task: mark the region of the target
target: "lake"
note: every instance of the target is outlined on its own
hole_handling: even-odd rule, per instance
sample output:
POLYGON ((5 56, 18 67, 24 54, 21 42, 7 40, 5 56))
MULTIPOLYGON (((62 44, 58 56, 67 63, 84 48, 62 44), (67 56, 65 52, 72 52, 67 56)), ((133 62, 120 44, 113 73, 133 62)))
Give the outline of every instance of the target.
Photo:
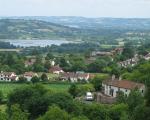
POLYGON ((66 43, 72 43, 72 41, 62 40, 2 40, 6 42, 11 42, 9 43, 15 46, 27 47, 36 46, 44 47, 49 45, 50 46, 54 44, 55 45, 60 45, 66 43))

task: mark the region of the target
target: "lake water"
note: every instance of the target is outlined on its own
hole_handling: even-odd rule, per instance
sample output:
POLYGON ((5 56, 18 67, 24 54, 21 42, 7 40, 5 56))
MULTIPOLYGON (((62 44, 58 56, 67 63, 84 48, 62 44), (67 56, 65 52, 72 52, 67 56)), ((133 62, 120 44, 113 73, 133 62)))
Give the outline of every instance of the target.
POLYGON ((60 45, 64 43, 71 43, 71 41, 63 40, 4 40, 7 42, 11 42, 9 43, 15 46, 27 47, 36 46, 44 47, 49 45, 50 47, 52 44, 56 45, 60 45))

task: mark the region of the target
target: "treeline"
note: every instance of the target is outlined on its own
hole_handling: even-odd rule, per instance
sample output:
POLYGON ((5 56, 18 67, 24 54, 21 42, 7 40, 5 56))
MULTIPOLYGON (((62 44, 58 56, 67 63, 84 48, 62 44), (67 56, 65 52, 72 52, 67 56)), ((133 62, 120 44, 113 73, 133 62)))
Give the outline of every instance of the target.
POLYGON ((44 47, 28 47, 23 50, 22 53, 26 55, 33 55, 42 54, 47 52, 56 53, 71 54, 82 53, 80 54, 85 53, 91 52, 95 50, 100 51, 98 50, 103 51, 108 51, 113 49, 115 47, 105 48, 101 47, 99 43, 89 42, 83 42, 79 43, 73 43, 63 44, 59 46, 57 45, 48 46, 44 47))
POLYGON ((15 49, 16 47, 8 42, 6 42, 0 41, 0 49, 15 49))

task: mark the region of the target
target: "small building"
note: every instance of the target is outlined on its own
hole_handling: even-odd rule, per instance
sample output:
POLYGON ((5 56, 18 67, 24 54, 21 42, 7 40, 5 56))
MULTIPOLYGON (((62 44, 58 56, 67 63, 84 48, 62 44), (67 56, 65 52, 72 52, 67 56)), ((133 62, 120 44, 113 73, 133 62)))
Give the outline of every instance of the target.
POLYGON ((28 67, 33 65, 36 61, 36 59, 35 58, 31 58, 31 59, 26 60, 24 64, 25 64, 25 67, 28 67))
POLYGON ((115 53, 113 54, 117 54, 121 55, 122 54, 124 49, 122 48, 117 48, 113 51, 111 51, 115 53))
POLYGON ((7 82, 17 81, 18 79, 18 75, 17 77, 16 73, 12 72, 5 72, 1 71, 0 76, 0 81, 7 82))
POLYGON ((64 73, 63 69, 58 65, 56 66, 52 66, 49 70, 50 73, 57 74, 64 73))
POLYGON ((103 88, 103 92, 104 94, 112 97, 116 97, 118 92, 121 91, 126 95, 128 96, 130 94, 131 90, 135 89, 136 87, 143 95, 145 90, 145 85, 141 83, 138 83, 126 80, 117 79, 116 80, 113 76, 112 79, 104 81, 102 84, 103 88))
POLYGON ((114 55, 110 52, 97 51, 93 51, 91 54, 91 57, 98 56, 112 56, 114 55))
POLYGON ((66 81, 77 82, 85 80, 87 83, 90 77, 89 73, 79 73, 69 72, 67 73, 63 73, 61 76, 61 80, 66 81))
POLYGON ((37 76, 38 76, 38 74, 33 72, 25 72, 23 75, 23 77, 27 79, 28 82, 30 82, 32 78, 32 77, 37 76))
POLYGON ((145 60, 150 60, 150 53, 149 53, 143 57, 145 60))
POLYGON ((137 65, 140 59, 140 56, 136 54, 133 58, 129 59, 126 60, 118 63, 119 66, 126 68, 129 66, 133 67, 133 66, 137 65))
POLYGON ((53 61, 55 60, 51 61, 50 60, 51 66, 55 66, 55 61, 53 61))

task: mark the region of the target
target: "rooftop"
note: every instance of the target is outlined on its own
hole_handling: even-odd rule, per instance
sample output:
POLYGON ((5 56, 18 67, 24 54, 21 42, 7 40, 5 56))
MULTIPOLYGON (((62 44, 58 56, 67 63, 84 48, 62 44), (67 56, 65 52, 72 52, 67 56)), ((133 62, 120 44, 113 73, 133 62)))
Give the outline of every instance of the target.
POLYGON ((114 79, 116 80, 107 80, 103 82, 103 84, 107 84, 107 85, 116 87, 120 88, 131 89, 140 88, 146 85, 143 85, 145 84, 133 82, 128 80, 120 80, 114 79))

